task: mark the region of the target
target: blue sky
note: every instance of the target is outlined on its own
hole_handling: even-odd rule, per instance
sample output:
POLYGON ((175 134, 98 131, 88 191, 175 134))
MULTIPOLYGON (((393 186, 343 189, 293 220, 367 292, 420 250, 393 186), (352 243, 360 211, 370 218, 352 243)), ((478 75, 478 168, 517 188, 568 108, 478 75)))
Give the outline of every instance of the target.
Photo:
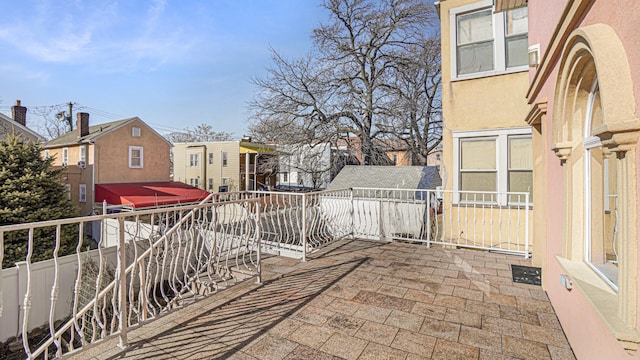
POLYGON ((328 16, 326 11, 319 7, 319 0, 85 0, 33 0, 10 1, 0 1, 0 111, 7 114, 17 98, 29 108, 27 122, 34 127, 43 120, 36 113, 66 109, 52 106, 72 101, 89 113, 91 125, 136 115, 162 133, 206 123, 213 125, 216 131, 232 132, 237 139, 246 132, 247 116, 246 102, 253 98, 255 88, 250 82, 251 77, 264 75, 266 67, 270 65, 269 45, 288 58, 303 56, 311 49, 310 31, 328 16))

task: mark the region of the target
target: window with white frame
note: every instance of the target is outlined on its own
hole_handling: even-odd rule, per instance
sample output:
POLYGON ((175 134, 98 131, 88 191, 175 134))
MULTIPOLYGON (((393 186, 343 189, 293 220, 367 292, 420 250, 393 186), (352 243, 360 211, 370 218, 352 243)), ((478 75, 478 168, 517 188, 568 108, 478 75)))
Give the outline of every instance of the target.
POLYGON ((227 152, 222 152, 222 166, 226 166, 225 167, 228 165, 227 152))
POLYGON ((129 168, 143 168, 143 147, 139 146, 129 146, 129 168))
POLYGON ((198 179, 196 178, 191 178, 190 181, 190 185, 194 187, 198 187, 198 179))
POLYGON ((50 151, 48 150, 44 150, 44 159, 49 159, 50 157, 50 151))
POLYGON ((65 146, 62 150, 62 164, 63 166, 67 166, 68 162, 68 148, 66 147, 65 146))
POLYGON ((214 186, 214 180, 213 178, 209 178, 208 181, 208 190, 213 190, 214 186))
MULTIPOLYGON (((532 192, 533 182, 533 156, 532 139, 530 135, 513 135, 508 137, 508 154, 509 158, 508 165, 508 191, 513 192, 523 192, 529 194, 529 202, 532 202, 533 190, 532 192)), ((520 195, 511 195, 510 202, 524 202, 525 198, 520 195)))
POLYGON ((287 172, 283 172, 285 173, 282 173, 282 182, 287 182, 289 181, 288 176, 289 174, 287 172))
POLYGON ((190 154, 190 167, 197 167, 198 165, 198 158, 199 158, 198 154, 190 154))
POLYGON ((71 200, 71 184, 64 184, 66 196, 67 200, 71 200))
POLYGON ((141 137, 141 128, 137 127, 132 127, 132 137, 141 137))
POLYGON ((86 145, 81 145, 79 149, 79 161, 86 161, 86 155, 87 149, 86 145))
POLYGON ((528 70, 528 7, 523 7, 500 12, 493 12, 493 0, 484 0, 476 3, 452 9, 450 13, 451 31, 451 41, 452 79, 493 75, 506 72, 528 70))
POLYGON ((229 185, 230 181, 230 179, 228 178, 222 178, 222 185, 229 185))
POLYGON ((531 128, 512 128, 477 131, 462 131, 454 133, 454 167, 459 175, 454 178, 454 189, 462 191, 459 201, 490 202, 496 202, 504 205, 507 201, 511 203, 524 203, 526 199, 526 194, 512 195, 507 199, 503 194, 509 192, 529 193, 529 203, 532 202, 531 194, 533 193, 533 159, 531 133, 531 128))
POLYGON ((208 164, 211 165, 213 164, 214 158, 214 154, 212 153, 208 153, 208 164))
POLYGON ((82 203, 86 202, 86 184, 79 184, 79 202, 83 202, 82 203))

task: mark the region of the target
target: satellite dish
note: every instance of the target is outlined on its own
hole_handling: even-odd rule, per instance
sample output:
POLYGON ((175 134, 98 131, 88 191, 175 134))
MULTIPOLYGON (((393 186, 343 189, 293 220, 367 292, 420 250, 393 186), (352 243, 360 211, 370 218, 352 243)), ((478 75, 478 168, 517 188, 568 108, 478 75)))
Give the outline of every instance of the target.
POLYGON ((62 111, 56 114, 56 119, 60 121, 62 121, 66 120, 66 117, 64 111, 62 111))

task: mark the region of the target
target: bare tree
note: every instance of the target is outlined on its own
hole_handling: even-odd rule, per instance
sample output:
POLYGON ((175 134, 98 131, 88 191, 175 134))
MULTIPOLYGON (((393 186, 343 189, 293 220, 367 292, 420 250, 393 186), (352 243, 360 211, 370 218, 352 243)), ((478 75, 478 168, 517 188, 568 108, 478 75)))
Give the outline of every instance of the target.
POLYGON ((403 144, 402 148, 407 149, 414 165, 427 165, 427 155, 442 141, 441 73, 440 34, 435 34, 415 45, 410 53, 414 57, 408 56, 399 62, 393 77, 395 81, 389 88, 388 104, 385 109, 389 109, 388 115, 378 124, 378 128, 389 137, 403 144))
MULTIPOLYGON (((432 5, 422 0, 326 0, 322 5, 329 11, 329 22, 318 27, 313 31, 314 49, 310 54, 300 59, 288 60, 272 49, 273 66, 269 68, 267 77, 252 79, 258 90, 255 100, 249 103, 253 122, 249 127, 253 137, 278 143, 315 142, 328 142, 337 147, 341 144, 351 144, 350 137, 356 137, 363 164, 388 164, 389 160, 381 143, 373 140, 393 136, 403 138, 411 132, 407 115, 394 108, 398 105, 393 99, 399 99, 403 92, 397 89, 403 82, 398 78, 402 72, 413 68, 420 56, 415 50, 429 47, 425 34, 434 32, 436 16, 432 5)), ((418 146, 422 141, 410 142, 418 146)), ((421 117, 422 122, 432 120, 421 117)))
POLYGON ((187 128, 181 131, 169 133, 166 137, 171 143, 180 142, 198 142, 221 141, 227 141, 232 140, 232 134, 225 132, 217 132, 213 130, 213 126, 203 123, 198 125, 192 130, 187 128))

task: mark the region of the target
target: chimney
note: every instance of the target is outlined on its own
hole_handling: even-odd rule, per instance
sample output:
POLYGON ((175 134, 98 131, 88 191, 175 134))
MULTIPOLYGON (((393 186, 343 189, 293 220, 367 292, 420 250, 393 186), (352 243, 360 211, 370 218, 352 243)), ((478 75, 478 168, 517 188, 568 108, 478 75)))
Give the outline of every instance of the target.
POLYGON ((78 137, 83 137, 89 134, 89 113, 82 112, 78 112, 80 113, 77 113, 77 123, 78 137))
POLYGON ((23 106, 21 106, 21 100, 16 100, 16 105, 12 106, 11 111, 12 109, 12 116, 13 120, 20 124, 24 126, 26 126, 26 118, 27 108, 23 106))

